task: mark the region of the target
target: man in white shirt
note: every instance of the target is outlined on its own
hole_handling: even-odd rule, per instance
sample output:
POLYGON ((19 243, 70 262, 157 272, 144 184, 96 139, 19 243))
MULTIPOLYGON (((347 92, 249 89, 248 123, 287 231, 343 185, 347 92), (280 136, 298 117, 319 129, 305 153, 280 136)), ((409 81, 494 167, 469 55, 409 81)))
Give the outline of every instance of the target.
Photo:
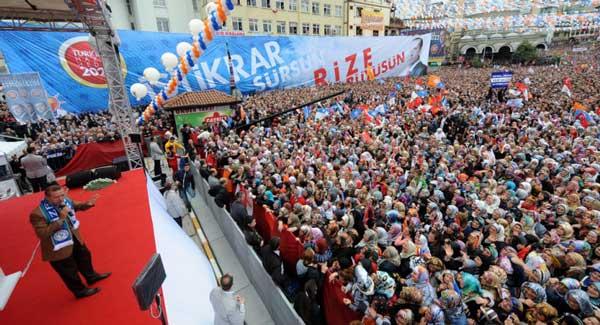
POLYGON ((182 220, 184 216, 188 215, 188 210, 183 200, 179 194, 177 190, 177 186, 170 182, 165 183, 165 189, 164 196, 167 206, 167 210, 170 216, 176 221, 179 226, 183 228, 182 224, 182 220))
POLYGON ((220 278, 220 287, 217 287, 212 290, 209 297, 212 306, 215 313, 214 325, 240 325, 244 324, 245 312, 245 299, 238 295, 233 295, 236 293, 231 290, 233 285, 233 276, 226 274, 220 278))

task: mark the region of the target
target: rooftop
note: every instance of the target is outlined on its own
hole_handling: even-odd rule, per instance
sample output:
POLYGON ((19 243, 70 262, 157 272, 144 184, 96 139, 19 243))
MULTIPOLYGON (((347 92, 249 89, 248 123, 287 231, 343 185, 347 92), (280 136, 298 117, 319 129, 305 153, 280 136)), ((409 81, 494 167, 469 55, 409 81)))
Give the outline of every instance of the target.
POLYGON ((176 96, 166 102, 163 106, 165 110, 172 110, 180 108, 198 108, 239 103, 241 101, 223 92, 216 90, 206 90, 208 91, 192 92, 187 92, 176 96))

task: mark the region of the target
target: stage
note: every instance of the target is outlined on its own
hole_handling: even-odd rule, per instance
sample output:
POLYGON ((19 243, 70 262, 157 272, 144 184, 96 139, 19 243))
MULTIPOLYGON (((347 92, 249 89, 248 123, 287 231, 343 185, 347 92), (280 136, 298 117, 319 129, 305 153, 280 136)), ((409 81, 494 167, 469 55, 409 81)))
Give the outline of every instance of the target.
MULTIPOLYGON (((131 287, 135 279, 155 251, 161 254, 167 275, 163 290, 169 324, 201 324, 212 323, 213 313, 208 302, 208 292, 216 285, 209 262, 196 245, 164 211, 164 201, 155 187, 145 176, 142 170, 124 173, 119 182, 102 190, 89 192, 82 189, 70 190, 68 194, 73 200, 84 201, 97 192, 100 196, 94 208, 76 213, 81 224, 80 231, 92 255, 94 266, 97 272, 112 272, 112 276, 93 285, 101 288, 100 293, 77 301, 48 263, 42 261, 39 248, 30 267, 17 285, 4 311, 0 311, 0 324, 160 324, 159 320, 151 318, 149 312, 140 311, 131 287)), ((0 222, 3 232, 0 248, 0 265, 6 274, 24 270, 38 242, 29 221, 29 214, 39 203, 44 193, 35 194, 0 202, 1 217, 0 222)))

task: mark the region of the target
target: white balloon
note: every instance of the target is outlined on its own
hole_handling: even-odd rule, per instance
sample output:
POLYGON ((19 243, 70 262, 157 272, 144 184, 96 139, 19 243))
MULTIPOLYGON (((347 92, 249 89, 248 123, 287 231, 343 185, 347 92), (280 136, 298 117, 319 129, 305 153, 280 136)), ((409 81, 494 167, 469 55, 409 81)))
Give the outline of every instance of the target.
POLYGON ((178 63, 178 59, 176 55, 170 52, 165 52, 161 57, 161 61, 163 65, 167 71, 170 71, 176 67, 178 63))
POLYGON ((216 11, 218 6, 213 2, 209 2, 206 6, 205 8, 207 16, 210 16, 212 12, 216 11))
POLYGON ((156 69, 152 67, 149 67, 144 70, 143 74, 146 79, 150 84, 155 85, 158 81, 160 78, 160 72, 156 69))
POLYGON ((130 89, 132 95, 138 100, 139 100, 147 95, 147 90, 146 86, 140 83, 136 83, 132 85, 130 89))
POLYGON ((177 53, 179 57, 184 57, 187 51, 192 49, 192 45, 186 42, 181 42, 177 44, 176 49, 177 53))
POLYGON ((204 30, 204 23, 202 20, 198 19, 191 19, 188 25, 190 32, 192 35, 193 36, 197 36, 198 34, 204 30))

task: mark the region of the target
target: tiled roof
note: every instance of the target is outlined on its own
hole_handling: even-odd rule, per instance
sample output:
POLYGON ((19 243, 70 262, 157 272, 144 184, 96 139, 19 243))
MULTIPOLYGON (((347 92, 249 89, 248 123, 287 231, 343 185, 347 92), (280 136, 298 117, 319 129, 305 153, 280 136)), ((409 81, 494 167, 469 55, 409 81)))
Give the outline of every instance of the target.
POLYGON ((234 104, 240 102, 239 100, 223 92, 215 90, 206 90, 208 91, 192 92, 187 92, 176 96, 166 102, 163 106, 165 110, 173 110, 179 108, 187 108, 200 107, 234 104))

